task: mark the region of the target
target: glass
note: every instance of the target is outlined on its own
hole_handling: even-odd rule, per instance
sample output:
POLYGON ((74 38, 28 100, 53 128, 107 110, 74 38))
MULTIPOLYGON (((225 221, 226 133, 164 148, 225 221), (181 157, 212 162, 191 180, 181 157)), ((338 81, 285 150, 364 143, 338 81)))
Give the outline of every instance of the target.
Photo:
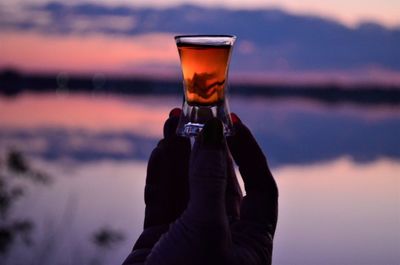
POLYGON ((224 126, 224 135, 230 135, 233 133, 232 124, 226 96, 228 71, 231 52, 236 37, 229 35, 183 35, 181 36, 176 36, 175 39, 180 58, 183 77, 184 97, 181 117, 177 129, 177 134, 185 137, 196 136, 200 132, 207 120, 215 117, 221 120, 224 126))

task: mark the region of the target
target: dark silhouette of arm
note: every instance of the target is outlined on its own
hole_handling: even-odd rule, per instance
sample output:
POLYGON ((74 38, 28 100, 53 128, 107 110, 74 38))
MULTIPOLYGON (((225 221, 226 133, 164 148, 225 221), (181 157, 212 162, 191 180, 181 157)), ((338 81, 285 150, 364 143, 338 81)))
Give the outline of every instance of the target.
MULTIPOLYGON (((268 168, 265 157, 247 127, 235 116, 235 126, 236 134, 228 138, 226 143, 222 133, 222 124, 216 119, 208 122, 200 135, 195 142, 190 159, 189 182, 190 199, 186 209, 179 218, 169 226, 159 226, 159 222, 144 231, 135 246, 134 251, 124 264, 135 264, 139 262, 147 264, 263 264, 270 264, 272 255, 272 245, 277 219, 277 201, 278 191, 274 180, 268 168), (238 166, 245 183, 246 195, 241 202, 241 196, 227 146, 227 142, 234 159, 238 166)), ((146 202, 146 217, 147 213, 148 202, 146 202)), ((168 221, 178 216, 173 216, 168 221)))
POLYGON ((146 206, 145 211, 144 230, 136 242, 132 251, 123 264, 143 264, 143 263, 162 234, 168 231, 169 225, 178 218, 186 207, 188 199, 188 170, 190 153, 191 149, 190 140, 176 135, 176 128, 178 123, 181 109, 173 109, 164 125, 164 137, 153 151, 148 162, 145 192, 145 202, 146 206))
POLYGON ((244 182, 246 194, 241 203, 240 212, 240 220, 231 225, 231 229, 234 249, 231 256, 233 260, 231 264, 271 264, 272 255, 273 239, 277 223, 278 211, 278 189, 275 181, 269 169, 266 158, 250 131, 240 120, 234 113, 231 118, 236 122, 234 124, 235 134, 227 139, 228 145, 235 162, 238 166, 239 170, 244 182))

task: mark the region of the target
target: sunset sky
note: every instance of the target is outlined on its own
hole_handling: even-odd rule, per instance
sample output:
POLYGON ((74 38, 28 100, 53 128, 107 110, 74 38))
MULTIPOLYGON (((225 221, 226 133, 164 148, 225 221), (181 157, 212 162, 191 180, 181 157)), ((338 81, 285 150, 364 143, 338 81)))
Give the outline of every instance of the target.
MULTIPOLYGON (((87 0, 87 2, 105 3, 111 5, 125 4, 141 6, 147 6, 164 7, 174 5, 187 3, 211 6, 220 6, 232 8, 249 8, 251 9, 275 7, 298 13, 307 13, 331 17, 340 21, 348 25, 354 25, 365 20, 372 20, 390 26, 400 26, 400 1, 396 0, 325 0, 323 1, 317 0, 248 0, 244 1, 240 0, 221 0, 217 1, 213 0, 87 0)), ((17 3, 28 2, 25 0, 4 0, 2 4, 11 5, 17 3)), ((29 2, 37 3, 50 2, 46 0, 30 0, 29 2)), ((75 0, 71 0, 67 3, 79 3, 85 1, 75 0)))
MULTIPOLYGON (((246 1, 234 0, 224 0, 220 1, 204 0, 180 1, 140 0, 136 1, 120 0, 95 0, 59 2, 63 11, 47 6, 48 0, 9 1, 0 2, 0 69, 13 68, 27 72, 59 72, 129 74, 133 73, 180 76, 179 59, 173 36, 182 32, 191 32, 213 30, 221 34, 233 32, 239 36, 234 51, 231 70, 238 73, 253 74, 251 78, 255 77, 284 80, 310 79, 314 80, 371 81, 400 83, 399 45, 400 19, 400 1, 390 0, 372 0, 368 1, 354 0, 306 0, 302 1, 288 0, 250 0, 246 1), (211 12, 215 6, 228 10, 283 10, 283 13, 266 13, 260 25, 256 19, 244 27, 242 22, 235 20, 230 22, 210 24, 217 16, 211 12), (178 13, 182 22, 175 22, 171 27, 163 25, 167 22, 174 23, 173 15, 169 13, 158 14, 158 9, 176 6, 181 4, 194 4, 209 7, 202 12, 200 20, 196 13, 178 13), (152 7, 156 18, 152 20, 131 7, 152 7), (68 9, 69 6, 75 7, 84 3, 93 3, 97 5, 92 9, 68 9), (129 15, 116 13, 111 9, 123 5, 129 15), (316 38, 315 30, 321 30, 324 38, 316 38), (373 22, 378 24, 365 24, 365 28, 359 27, 362 22, 373 22), (184 25, 187 20, 188 28, 181 29, 179 24, 184 25), (273 24, 276 15, 280 16, 277 24, 273 24), (100 13, 109 8, 106 14, 100 13), (215 26, 223 26, 216 30, 215 26), (256 36, 262 36, 262 40, 256 36)), ((234 14, 227 14, 228 18, 234 19, 234 14)))

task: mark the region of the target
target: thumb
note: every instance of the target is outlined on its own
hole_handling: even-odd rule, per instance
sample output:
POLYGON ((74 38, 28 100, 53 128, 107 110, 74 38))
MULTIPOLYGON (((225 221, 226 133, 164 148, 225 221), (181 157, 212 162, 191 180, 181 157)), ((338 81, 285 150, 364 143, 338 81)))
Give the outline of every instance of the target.
POLYGON ((195 141, 191 154, 189 170, 189 182, 190 198, 188 206, 180 218, 170 226, 169 232, 165 234, 152 250, 147 260, 146 264, 223 264, 228 252, 231 241, 230 231, 225 209, 225 194, 227 178, 226 160, 227 154, 222 125, 220 121, 216 119, 208 121, 200 134, 195 141))
POLYGON ((223 124, 217 119, 211 119, 206 124, 202 131, 195 141, 192 152, 189 169, 190 200, 188 210, 193 212, 198 218, 206 220, 213 220, 213 218, 219 218, 225 215, 225 195, 227 176, 227 156, 226 145, 223 133, 223 124))

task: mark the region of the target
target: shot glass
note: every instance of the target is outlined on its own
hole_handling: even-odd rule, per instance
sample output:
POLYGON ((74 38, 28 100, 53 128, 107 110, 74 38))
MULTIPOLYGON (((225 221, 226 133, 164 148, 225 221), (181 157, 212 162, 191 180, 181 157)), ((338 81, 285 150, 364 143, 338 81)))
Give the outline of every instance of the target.
POLYGON ((181 117, 177 129, 177 134, 183 136, 189 137, 198 135, 208 120, 215 117, 222 121, 224 128, 224 134, 227 136, 233 134, 233 130, 227 98, 228 71, 229 67, 231 53, 236 37, 231 35, 183 35, 175 37, 176 44, 178 49, 183 77, 183 82, 184 96, 181 117))

